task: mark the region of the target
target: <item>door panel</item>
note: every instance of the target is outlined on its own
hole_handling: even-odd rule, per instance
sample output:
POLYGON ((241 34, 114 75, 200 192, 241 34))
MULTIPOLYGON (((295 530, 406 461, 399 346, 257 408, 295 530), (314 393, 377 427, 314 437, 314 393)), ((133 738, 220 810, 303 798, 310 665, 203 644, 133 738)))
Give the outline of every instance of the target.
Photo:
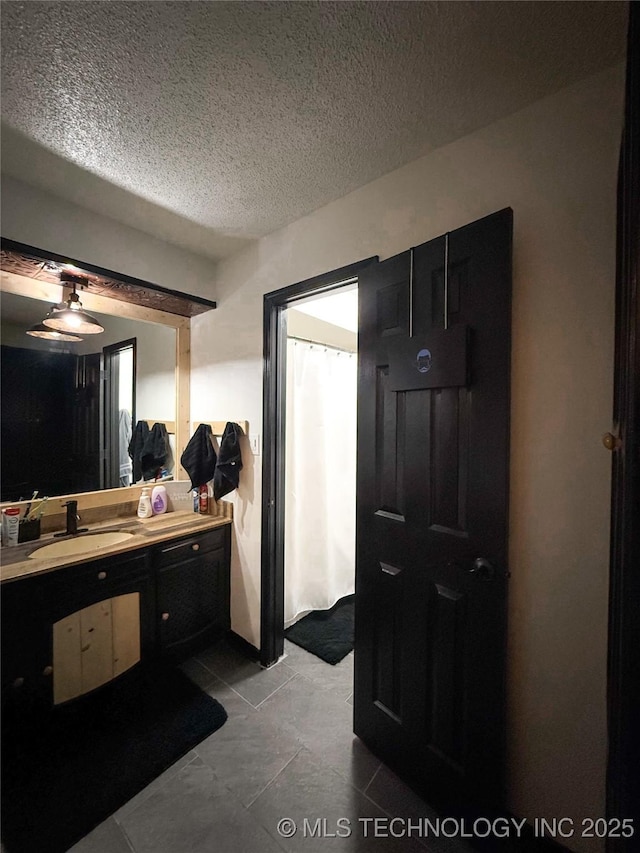
POLYGON ((435 584, 432 592, 431 621, 427 627, 429 656, 427 672, 427 689, 432 701, 425 714, 428 748, 446 760, 459 771, 463 757, 464 727, 464 634, 466 599, 465 595, 444 585, 435 584))
POLYGON ((383 595, 375 604, 374 692, 373 697, 377 707, 396 721, 401 722, 402 711, 401 704, 401 687, 400 678, 402 659, 402 647, 398 641, 403 612, 403 577, 401 568, 384 563, 379 564, 384 575, 381 579, 380 588, 383 595))
POLYGON ((359 281, 360 303, 356 608, 355 732, 381 757, 423 794, 436 803, 499 802, 502 788, 504 725, 504 664, 507 560, 510 349, 511 210, 505 210, 362 271, 359 281))

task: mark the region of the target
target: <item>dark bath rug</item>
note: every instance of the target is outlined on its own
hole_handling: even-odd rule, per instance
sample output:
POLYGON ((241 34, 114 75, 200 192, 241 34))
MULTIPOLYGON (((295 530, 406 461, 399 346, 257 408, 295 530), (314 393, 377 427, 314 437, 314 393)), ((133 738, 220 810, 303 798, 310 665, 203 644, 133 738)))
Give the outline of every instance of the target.
POLYGON ((328 663, 335 665, 354 649, 354 605, 355 595, 350 595, 338 600, 331 609, 313 611, 285 630, 285 637, 290 641, 317 656, 328 663))
POLYGON ((168 665, 135 668, 110 685, 94 693, 48 712, 9 706, 4 709, 2 725, 2 841, 8 853, 62 853, 123 805, 192 748, 223 725, 227 718, 224 708, 187 678, 180 670, 168 665))

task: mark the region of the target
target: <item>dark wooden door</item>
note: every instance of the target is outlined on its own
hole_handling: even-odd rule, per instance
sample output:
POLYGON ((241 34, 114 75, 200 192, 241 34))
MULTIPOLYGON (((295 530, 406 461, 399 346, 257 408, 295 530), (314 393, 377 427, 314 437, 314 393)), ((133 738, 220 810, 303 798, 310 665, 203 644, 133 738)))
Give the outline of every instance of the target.
POLYGON ((359 277, 360 323, 358 409, 355 732, 379 756, 433 804, 445 806, 479 803, 500 804, 502 798, 504 741, 504 672, 507 576, 511 253, 512 211, 507 209, 364 270, 359 277))
POLYGON ((68 465, 74 473, 74 487, 72 491, 93 491, 101 488, 102 452, 102 414, 103 410, 102 389, 102 352, 76 356, 73 398, 73 420, 71 432, 71 439, 68 443, 68 465))
POLYGON ((1 500, 14 502, 21 496, 27 499, 36 488, 42 495, 67 494, 74 490, 73 469, 67 464, 66 447, 70 440, 72 417, 71 398, 75 358, 74 354, 2 346, 0 359, 1 371, 0 381, 1 395, 0 407, 2 412, 0 439, 2 462, 2 477, 1 500))

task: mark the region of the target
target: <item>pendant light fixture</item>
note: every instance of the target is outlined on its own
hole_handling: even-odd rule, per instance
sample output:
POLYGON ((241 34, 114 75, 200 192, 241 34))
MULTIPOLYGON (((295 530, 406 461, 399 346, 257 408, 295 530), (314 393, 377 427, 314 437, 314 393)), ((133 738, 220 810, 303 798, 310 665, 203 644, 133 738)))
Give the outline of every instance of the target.
MULTIPOLYGON (((68 342, 77 342, 82 340, 81 336, 68 332, 60 331, 46 326, 43 322, 34 325, 26 331, 26 334, 35 337, 48 340, 54 340, 68 342)), ((51 316, 50 313, 47 317, 51 316)))
POLYGON ((73 335, 95 334, 104 332, 104 329, 97 320, 82 309, 82 305, 76 291, 76 285, 85 283, 86 279, 63 271, 60 276, 61 283, 71 283, 73 288, 66 303, 66 308, 55 310, 44 318, 43 323, 47 328, 73 335))

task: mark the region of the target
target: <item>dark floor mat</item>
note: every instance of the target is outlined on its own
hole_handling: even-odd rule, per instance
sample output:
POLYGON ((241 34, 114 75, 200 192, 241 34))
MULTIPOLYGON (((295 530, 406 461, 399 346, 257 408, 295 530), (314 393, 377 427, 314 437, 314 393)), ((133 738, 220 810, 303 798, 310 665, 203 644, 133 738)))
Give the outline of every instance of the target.
POLYGON ((301 619, 285 631, 285 636, 288 640, 310 652, 330 664, 336 664, 354 649, 354 606, 355 594, 340 599, 331 609, 313 611, 301 619))
POLYGON ((137 668, 96 693, 48 711, 8 705, 3 712, 2 761, 2 840, 8 853, 62 853, 129 800, 193 747, 225 723, 227 716, 224 708, 174 667, 157 665, 152 668, 137 668))

